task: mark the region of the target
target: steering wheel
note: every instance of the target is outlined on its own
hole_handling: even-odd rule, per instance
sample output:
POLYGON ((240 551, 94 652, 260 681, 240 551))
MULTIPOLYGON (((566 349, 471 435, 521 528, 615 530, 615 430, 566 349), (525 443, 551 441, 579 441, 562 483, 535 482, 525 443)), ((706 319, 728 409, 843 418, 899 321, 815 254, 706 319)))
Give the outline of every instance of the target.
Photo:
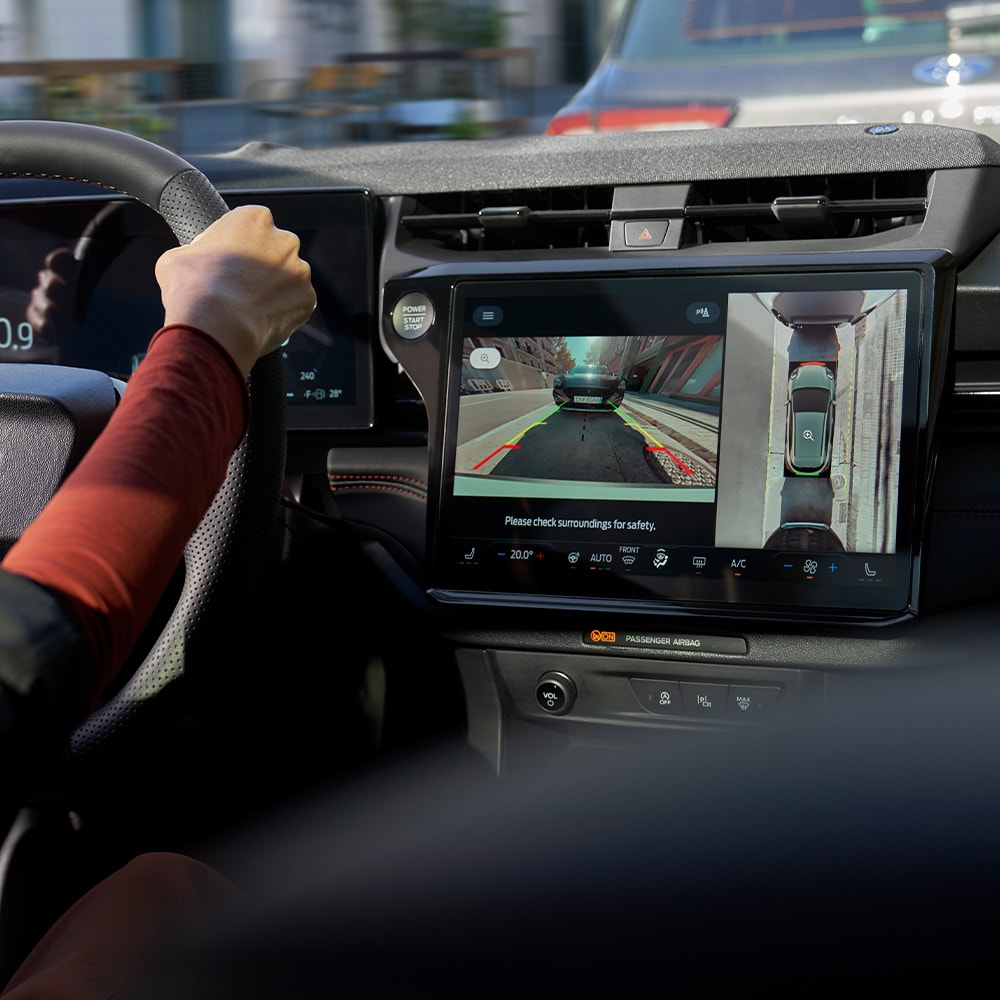
MULTIPOLYGON (((249 429, 231 460, 224 483, 185 549, 183 587, 172 613, 141 664, 119 692, 80 726, 70 740, 69 757, 80 764, 106 752, 150 712, 159 695, 186 673, 188 665, 212 655, 223 656, 224 629, 229 629, 261 567, 262 543, 272 532, 285 464, 285 395, 280 351, 258 360, 249 378, 252 403, 249 429)), ((0 122, 0 177, 40 178, 86 182, 129 196, 158 211, 181 243, 188 243, 229 209, 207 178, 184 159, 161 147, 121 132, 67 122, 0 122)), ((30 387, 21 391, 56 398, 93 391, 96 373, 42 366, 5 366, 36 369, 29 375, 30 387)), ((41 508, 55 484, 31 482, 38 495, 28 498, 27 507, 41 508)), ((0 427, 17 435, 22 429, 8 422, 27 419, 17 406, 0 427)), ((64 464, 71 465, 79 441, 67 445, 64 464)), ((108 378, 103 398, 116 399, 108 378)), ((24 510, 25 498, 11 497, 12 505, 24 510)), ((13 382, 24 385, 25 376, 18 373, 13 382)), ((56 456, 46 459, 52 465, 59 464, 56 456)))

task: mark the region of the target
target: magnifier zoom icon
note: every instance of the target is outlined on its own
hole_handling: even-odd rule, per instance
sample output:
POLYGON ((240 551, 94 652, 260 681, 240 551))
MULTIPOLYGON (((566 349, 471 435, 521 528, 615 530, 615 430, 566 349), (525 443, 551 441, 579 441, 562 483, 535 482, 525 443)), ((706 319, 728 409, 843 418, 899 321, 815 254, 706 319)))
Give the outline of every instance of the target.
POLYGON ((495 348, 486 347, 488 348, 478 348, 472 351, 469 358, 471 367, 481 370, 490 370, 498 367, 502 359, 499 351, 495 348))

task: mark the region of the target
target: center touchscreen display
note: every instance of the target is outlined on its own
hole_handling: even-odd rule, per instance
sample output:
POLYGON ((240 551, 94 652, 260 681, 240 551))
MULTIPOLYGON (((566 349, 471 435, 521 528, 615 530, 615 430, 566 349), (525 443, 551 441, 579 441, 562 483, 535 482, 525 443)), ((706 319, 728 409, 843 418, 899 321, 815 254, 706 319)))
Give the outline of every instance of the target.
POLYGON ((906 610, 910 601, 912 511, 921 277, 916 271, 785 275, 665 276, 460 283, 456 291, 440 522, 437 527, 434 590, 446 600, 464 593, 518 595, 528 603, 565 597, 571 605, 591 598, 785 610, 834 609, 886 615, 906 610))

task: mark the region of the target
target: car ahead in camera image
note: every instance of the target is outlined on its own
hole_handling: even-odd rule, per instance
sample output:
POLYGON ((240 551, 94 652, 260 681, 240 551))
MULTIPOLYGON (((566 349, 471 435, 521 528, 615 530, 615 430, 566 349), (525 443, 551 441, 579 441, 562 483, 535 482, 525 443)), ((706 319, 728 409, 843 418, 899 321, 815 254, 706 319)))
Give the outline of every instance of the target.
POLYGON ((792 372, 788 381, 788 394, 786 402, 786 439, 785 462, 787 470, 795 475, 819 476, 829 470, 832 452, 835 406, 835 377, 825 364, 818 362, 808 362, 798 365, 792 372))
POLYGON ((581 90, 550 120, 548 134, 703 128, 808 123, 913 122, 950 124, 1000 135, 1000 4, 925 0, 788 0, 784 3, 734 2, 727 0, 627 0, 604 58, 581 90))
POLYGON ((565 409, 593 409, 610 410, 620 405, 624 398, 626 382, 604 365, 598 364, 576 365, 566 372, 557 376, 553 384, 553 401, 565 409))

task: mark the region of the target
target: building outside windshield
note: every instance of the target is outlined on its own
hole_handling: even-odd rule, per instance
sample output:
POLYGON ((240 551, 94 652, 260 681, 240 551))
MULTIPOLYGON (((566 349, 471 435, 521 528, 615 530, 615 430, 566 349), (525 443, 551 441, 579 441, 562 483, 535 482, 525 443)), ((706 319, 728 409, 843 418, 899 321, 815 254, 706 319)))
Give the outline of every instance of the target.
POLYGON ((176 0, 0 0, 0 117, 78 120, 119 128, 168 145, 186 155, 230 150, 252 139, 316 147, 357 141, 468 138, 542 131, 552 113, 583 83, 604 49, 619 4, 601 0, 176 0))
POLYGON ((797 0, 776 4, 690 0, 109 0, 0 0, 0 117, 85 121, 133 132, 188 155, 228 151, 254 139, 309 147, 417 139, 473 139, 516 134, 749 126, 822 122, 939 123, 1000 132, 1000 5, 930 0, 797 0))

